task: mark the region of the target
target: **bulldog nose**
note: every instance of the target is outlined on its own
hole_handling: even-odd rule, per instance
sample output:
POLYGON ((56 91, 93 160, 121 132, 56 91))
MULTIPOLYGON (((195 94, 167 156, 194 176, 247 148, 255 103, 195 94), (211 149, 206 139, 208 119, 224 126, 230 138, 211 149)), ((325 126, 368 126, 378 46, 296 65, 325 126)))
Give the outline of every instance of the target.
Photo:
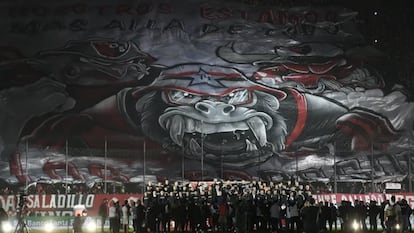
POLYGON ((226 103, 220 102, 216 102, 208 100, 204 100, 204 101, 199 102, 195 105, 195 109, 199 111, 199 112, 207 117, 227 116, 228 115, 235 110, 235 106, 226 103))

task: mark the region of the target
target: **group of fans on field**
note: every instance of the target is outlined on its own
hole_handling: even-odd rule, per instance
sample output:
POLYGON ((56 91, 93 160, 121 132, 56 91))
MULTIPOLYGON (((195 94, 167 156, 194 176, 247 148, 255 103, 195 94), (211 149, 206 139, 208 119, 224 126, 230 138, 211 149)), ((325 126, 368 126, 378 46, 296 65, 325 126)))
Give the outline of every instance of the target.
POLYGON ((325 202, 316 202, 312 195, 311 186, 298 184, 297 182, 279 183, 255 181, 247 182, 223 182, 219 181, 182 184, 177 183, 171 184, 166 179, 165 183, 148 184, 142 199, 135 202, 126 200, 122 202, 105 200, 102 204, 99 211, 103 224, 108 217, 112 233, 118 233, 122 228, 126 229, 132 224, 134 232, 199 231, 214 231, 225 232, 229 231, 246 232, 256 231, 265 232, 279 232, 283 230, 289 230, 293 232, 304 232, 308 233, 346 229, 356 224, 362 229, 375 231, 379 230, 378 221, 383 229, 390 229, 398 223, 405 232, 411 229, 409 218, 411 214, 411 208, 404 199, 397 202, 394 197, 382 203, 357 201, 353 203, 346 201, 337 204, 325 202), (369 228, 366 223, 367 219, 369 223, 369 228))

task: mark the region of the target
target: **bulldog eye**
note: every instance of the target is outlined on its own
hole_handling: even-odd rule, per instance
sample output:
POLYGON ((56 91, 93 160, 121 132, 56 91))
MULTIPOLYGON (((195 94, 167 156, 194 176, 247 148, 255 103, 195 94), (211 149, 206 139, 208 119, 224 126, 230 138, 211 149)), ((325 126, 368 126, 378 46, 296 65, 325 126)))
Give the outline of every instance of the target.
POLYGON ((184 91, 176 90, 169 90, 168 93, 169 98, 173 103, 185 105, 189 105, 194 104, 199 101, 201 100, 201 96, 195 95, 184 91))
POLYGON ((234 91, 223 97, 222 96, 222 101, 223 101, 229 104, 238 105, 248 102, 249 98, 249 94, 248 90, 244 89, 242 90, 238 90, 234 91))

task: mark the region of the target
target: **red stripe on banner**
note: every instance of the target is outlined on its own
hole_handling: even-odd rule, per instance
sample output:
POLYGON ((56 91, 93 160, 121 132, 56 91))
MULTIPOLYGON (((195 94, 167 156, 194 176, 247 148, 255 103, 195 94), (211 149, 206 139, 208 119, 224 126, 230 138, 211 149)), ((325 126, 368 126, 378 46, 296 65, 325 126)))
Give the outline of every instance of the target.
POLYGON ((290 134, 287 138, 286 143, 286 147, 287 147, 292 143, 300 136, 303 131, 307 117, 307 102, 305 96, 297 91, 293 89, 290 89, 290 90, 294 97, 296 101, 297 105, 297 120, 294 128, 290 134))

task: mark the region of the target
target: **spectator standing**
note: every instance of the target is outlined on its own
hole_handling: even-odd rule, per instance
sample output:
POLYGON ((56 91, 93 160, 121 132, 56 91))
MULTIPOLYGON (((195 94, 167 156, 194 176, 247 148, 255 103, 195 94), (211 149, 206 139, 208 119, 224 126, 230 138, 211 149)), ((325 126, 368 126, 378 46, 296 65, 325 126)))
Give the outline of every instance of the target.
POLYGON ((201 209, 199 204, 198 201, 194 201, 189 204, 189 209, 188 207, 190 226, 191 230, 194 232, 200 229, 201 225, 202 218, 201 209))
POLYGON ((83 232, 82 229, 83 224, 85 220, 84 216, 81 216, 83 215, 79 213, 75 216, 73 224, 73 232, 76 233, 81 233, 83 232))
POLYGON ((333 226, 335 226, 335 230, 336 232, 338 228, 337 224, 338 210, 334 203, 330 203, 330 208, 329 206, 330 211, 329 211, 330 213, 328 223, 329 221, 329 231, 331 231, 333 230, 333 226))
POLYGON ((366 220, 367 214, 367 208, 364 202, 362 201, 355 201, 356 205, 355 203, 356 216, 359 224, 365 232, 366 229, 367 230, 366 220))
POLYGON ((301 212, 302 212, 303 224, 303 229, 305 233, 318 233, 319 231, 318 220, 319 212, 319 207, 315 205, 315 199, 310 197, 309 204, 305 204, 305 205, 301 212))
POLYGON ((128 232, 129 226, 130 207, 128 201, 129 200, 125 200, 123 205, 121 209, 122 213, 122 220, 123 232, 126 233, 128 232))
POLYGON ((401 216, 402 228, 403 232, 409 232, 411 231, 410 222, 409 218, 412 213, 412 209, 411 208, 408 204, 406 199, 402 199, 400 202, 401 210, 401 216))
POLYGON ((297 233, 298 230, 299 228, 299 212, 297 204, 297 203, 293 198, 288 202, 287 211, 287 216, 290 229, 290 232, 295 232, 295 228, 297 233))
POLYGON ((187 211, 185 202, 180 200, 179 202, 178 200, 178 205, 176 210, 174 213, 174 218, 176 222, 177 230, 183 232, 185 231, 185 228, 187 220, 188 213, 187 211))
POLYGON ((385 220, 386 230, 387 232, 391 232, 393 226, 394 227, 398 222, 398 224, 401 223, 401 207, 396 200, 395 196, 391 196, 391 198, 388 205, 385 208, 385 220))
POLYGON ((100 205, 99 208, 98 213, 101 218, 101 232, 104 233, 104 228, 106 220, 108 217, 108 206, 107 208, 108 199, 107 201, 106 197, 100 205))
POLYGON ((137 215, 136 213, 137 209, 136 202, 132 201, 131 200, 130 209, 130 215, 132 218, 132 224, 134 232, 137 232, 137 215))
POLYGON ((272 204, 270 208, 270 214, 271 228, 272 232, 277 232, 279 231, 280 219, 280 206, 278 201, 276 199, 272 204))
POLYGON ((122 215, 121 208, 118 200, 116 203, 115 201, 114 207, 115 205, 116 216, 115 223, 114 228, 115 226, 115 233, 119 233, 120 231, 121 223, 121 219, 122 215))
POLYGON ((381 204, 379 216, 382 229, 384 230, 386 229, 385 222, 385 208, 389 203, 389 201, 387 200, 381 203, 381 204))
POLYGON ((135 215, 136 214, 135 220, 136 218, 136 232, 139 233, 144 232, 143 226, 146 226, 146 209, 144 205, 142 204, 141 200, 137 200, 135 215))
POLYGON ((110 231, 110 233, 119 233, 116 230, 116 228, 117 212, 115 203, 111 203, 108 211, 108 215, 110 226, 109 225, 110 231))
POLYGON ((219 215, 218 220, 219 228, 221 231, 222 232, 226 232, 227 230, 227 221, 228 207, 226 202, 224 202, 220 204, 219 209, 219 215))
POLYGON ((339 211, 339 215, 341 219, 341 229, 348 231, 352 222, 354 218, 353 217, 355 214, 354 207, 352 206, 350 201, 343 201, 342 200, 341 205, 338 209, 339 211))
POLYGON ((381 210, 381 207, 377 205, 377 202, 375 201, 370 201, 368 212, 370 228, 370 231, 377 231, 377 219, 379 214, 381 210))

